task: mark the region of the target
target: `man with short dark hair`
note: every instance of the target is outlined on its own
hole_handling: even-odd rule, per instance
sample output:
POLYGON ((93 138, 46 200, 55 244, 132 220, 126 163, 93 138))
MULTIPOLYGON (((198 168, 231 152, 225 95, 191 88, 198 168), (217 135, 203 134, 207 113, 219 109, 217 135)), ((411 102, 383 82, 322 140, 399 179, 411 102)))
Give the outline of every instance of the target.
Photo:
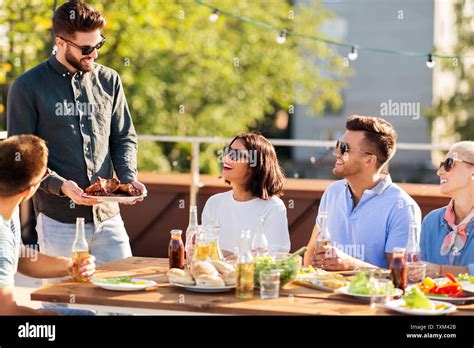
POLYGON ((410 222, 421 223, 421 210, 415 201, 397 185, 392 182, 389 174, 383 171, 396 150, 397 133, 390 123, 380 118, 354 115, 347 120, 345 133, 337 143, 333 154, 336 159, 333 174, 344 179, 333 183, 327 187, 321 199, 318 216, 323 212, 327 214, 327 224, 330 234, 331 245, 316 249, 315 243, 320 230, 320 219, 317 219, 308 246, 308 250, 305 256, 305 265, 313 264, 328 270, 350 270, 360 267, 388 267, 394 247, 406 247, 410 222))
MULTIPOLYGON (((73 262, 71 258, 50 256, 25 247, 21 241, 20 227, 18 209, 20 203, 32 197, 42 182, 46 180, 48 176, 46 169, 48 150, 43 140, 33 135, 21 135, 8 138, 0 143, 0 315, 50 315, 55 314, 59 311, 64 314, 86 314, 82 311, 77 311, 66 309, 57 309, 57 311, 43 310, 38 310, 18 305, 15 300, 14 277, 17 271, 28 276, 38 278, 49 278, 62 277, 72 273, 73 262)), ((80 270, 82 276, 87 279, 91 278, 95 272, 94 257, 90 257, 83 261, 80 270)))
POLYGON ((46 140, 50 155, 48 165, 50 176, 43 183, 33 199, 37 220, 36 228, 41 249, 49 254, 68 257, 75 235, 75 221, 78 216, 86 219, 85 229, 91 252, 95 254, 99 264, 131 256, 130 244, 117 203, 99 204, 95 199, 83 197, 84 189, 96 181, 97 177, 112 178, 115 174, 122 183, 130 183, 145 194, 147 189, 137 181, 137 138, 118 72, 94 62, 106 40, 100 33, 105 24, 104 16, 81 1, 70 1, 59 7, 54 13, 53 24, 57 54, 17 78, 10 89, 7 106, 7 126, 9 135, 24 134, 35 134, 46 140))

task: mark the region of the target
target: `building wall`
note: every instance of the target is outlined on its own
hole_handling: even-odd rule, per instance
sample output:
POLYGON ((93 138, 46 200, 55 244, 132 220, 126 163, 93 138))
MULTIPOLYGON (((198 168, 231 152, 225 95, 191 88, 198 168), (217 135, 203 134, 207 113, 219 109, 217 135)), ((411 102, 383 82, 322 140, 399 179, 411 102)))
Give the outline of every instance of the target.
MULTIPOLYGON (((356 61, 349 62, 354 74, 348 80, 348 87, 343 91, 344 107, 340 113, 315 117, 303 106, 297 106, 292 125, 292 137, 299 139, 331 139, 344 131, 345 118, 352 114, 381 116, 381 102, 412 102, 419 103, 421 116, 418 120, 415 116, 383 116, 395 126, 399 134, 399 142, 411 142, 430 143, 430 134, 427 121, 422 114, 423 107, 432 106, 432 70, 426 67, 426 58, 387 55, 361 51, 356 61)), ((333 25, 327 25, 324 29, 329 36, 343 41, 372 47, 413 51, 431 52, 433 46, 434 14, 434 2, 426 0, 413 1, 373 0, 354 0, 352 1, 327 1, 322 3, 339 17, 333 25)), ((430 166, 430 151, 399 151, 391 163, 395 166, 399 165, 416 164, 423 167, 430 166)), ((295 148, 292 155, 296 161, 305 162, 310 156, 314 156, 314 149, 295 148)), ((345 57, 348 52, 343 49, 338 51, 345 57)), ((317 57, 308 57, 309 60, 317 60, 317 57)))

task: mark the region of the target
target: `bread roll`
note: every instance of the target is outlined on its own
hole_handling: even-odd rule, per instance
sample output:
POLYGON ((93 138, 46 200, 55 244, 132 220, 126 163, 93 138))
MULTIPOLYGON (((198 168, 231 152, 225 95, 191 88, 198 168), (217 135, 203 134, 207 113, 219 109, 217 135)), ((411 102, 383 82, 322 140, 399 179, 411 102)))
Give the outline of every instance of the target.
POLYGON ((233 272, 227 273, 221 276, 224 281, 226 286, 235 286, 237 282, 237 272, 235 271, 233 272))
POLYGON ((168 278, 171 283, 173 283, 185 285, 195 285, 195 282, 189 271, 176 268, 171 268, 167 273, 168 278))
POLYGON ((221 261, 211 261, 212 265, 217 269, 219 273, 223 275, 231 273, 236 271, 234 267, 231 265, 225 262, 221 261))
POLYGON ((191 273, 192 275, 195 279, 201 276, 207 275, 211 276, 216 277, 219 275, 217 270, 211 263, 203 261, 194 262, 191 268, 191 273))
POLYGON ((196 282, 197 286, 212 287, 224 287, 225 283, 223 279, 218 276, 204 275, 201 276, 196 278, 196 282))

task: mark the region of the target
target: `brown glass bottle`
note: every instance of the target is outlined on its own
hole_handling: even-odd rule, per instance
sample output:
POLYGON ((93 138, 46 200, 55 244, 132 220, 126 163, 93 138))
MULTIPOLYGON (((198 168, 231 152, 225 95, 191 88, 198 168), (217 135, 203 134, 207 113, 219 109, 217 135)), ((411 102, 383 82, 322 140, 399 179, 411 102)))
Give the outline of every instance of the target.
POLYGON ((407 266, 405 252, 405 248, 393 248, 393 255, 392 260, 390 264, 391 278, 394 284, 395 288, 399 288, 404 292, 407 285, 407 266))
POLYGON ((184 269, 185 265, 185 247, 183 242, 181 238, 182 230, 175 229, 170 231, 171 237, 168 250, 169 264, 169 268, 177 268, 184 269))

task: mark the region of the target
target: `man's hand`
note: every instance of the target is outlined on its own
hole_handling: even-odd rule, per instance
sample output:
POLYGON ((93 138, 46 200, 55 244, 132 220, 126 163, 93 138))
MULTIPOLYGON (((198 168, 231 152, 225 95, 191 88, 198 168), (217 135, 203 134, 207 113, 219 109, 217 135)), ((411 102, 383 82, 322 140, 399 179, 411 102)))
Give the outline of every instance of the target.
POLYGON ((95 199, 83 197, 84 191, 73 181, 69 180, 65 182, 64 182, 61 188, 62 193, 71 199, 75 204, 80 205, 85 205, 90 206, 101 203, 95 199))
MULTIPOLYGON (((91 254, 88 258, 83 260, 80 266, 79 272, 81 277, 87 279, 85 280, 90 281, 96 272, 95 263, 96 258, 92 255, 91 254)), ((74 265, 73 260, 69 259, 67 270, 69 274, 72 274, 72 269, 74 265)))
MULTIPOLYGON (((145 185, 137 181, 135 181, 131 183, 135 188, 141 191, 142 195, 146 195, 147 194, 147 190, 145 186, 145 185)), ((134 205, 135 203, 143 201, 143 198, 137 198, 137 199, 130 202, 119 202, 122 204, 130 205, 134 205)))
POLYGON ((319 268, 330 271, 339 271, 354 270, 356 267, 356 263, 354 258, 346 254, 340 250, 331 246, 324 246, 320 248, 315 250, 315 254, 313 260, 313 265, 319 268))

